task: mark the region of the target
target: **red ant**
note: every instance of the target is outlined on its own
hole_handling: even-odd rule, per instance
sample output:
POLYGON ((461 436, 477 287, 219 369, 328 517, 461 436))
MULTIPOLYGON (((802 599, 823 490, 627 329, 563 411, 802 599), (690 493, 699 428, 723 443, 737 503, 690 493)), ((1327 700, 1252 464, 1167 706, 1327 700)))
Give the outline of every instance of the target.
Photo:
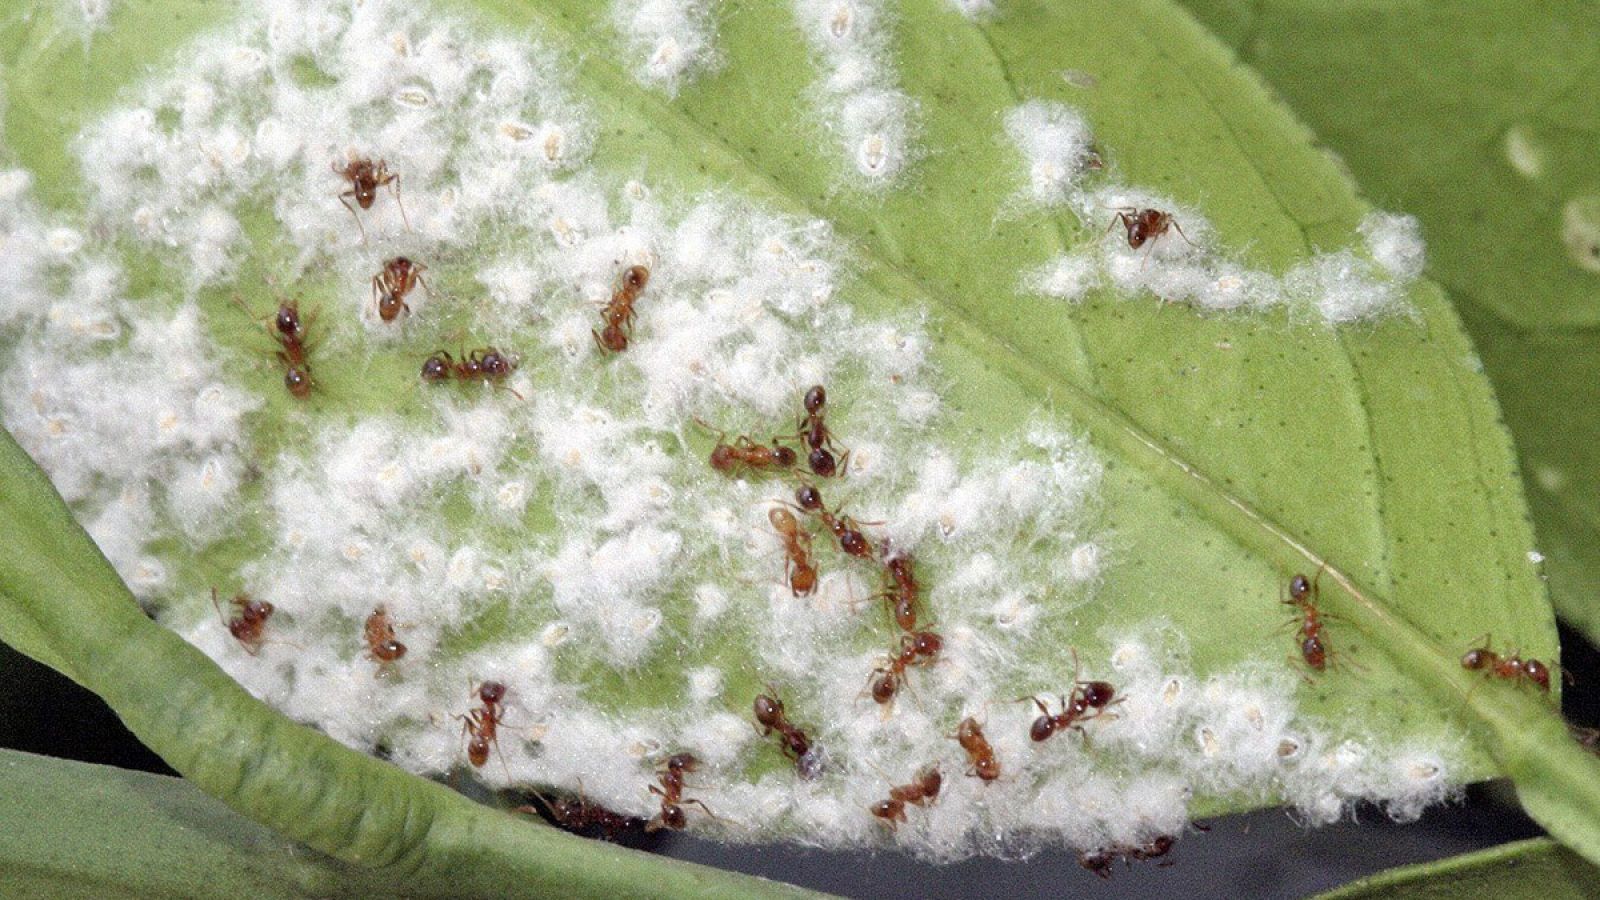
MULTIPOLYGON (((269 332, 281 347, 274 355, 286 367, 284 382, 287 389, 296 399, 304 399, 309 396, 313 383, 305 338, 308 321, 303 323, 297 300, 286 300, 281 302, 268 327, 269 332)), ((255 317, 239 296, 235 294, 234 301, 249 315, 255 317)))
POLYGON ((382 271, 372 278, 372 290, 380 318, 385 322, 392 322, 403 312, 410 314, 409 306, 403 299, 419 283, 426 287, 422 274, 428 267, 400 255, 385 262, 382 271))
POLYGON ((248 594, 240 594, 233 597, 230 603, 238 609, 238 614, 229 620, 222 612, 217 591, 214 586, 211 590, 212 602, 229 633, 252 655, 258 655, 264 642, 263 632, 266 623, 276 609, 270 602, 251 599, 248 594))
POLYGON ((969 716, 959 723, 957 732, 953 736, 967 753, 973 768, 969 774, 974 774, 985 782, 992 782, 1000 777, 1000 767, 995 751, 983 733, 982 728, 975 718, 969 716))
POLYGON ((1306 664, 1316 672, 1324 671, 1329 661, 1334 655, 1323 641, 1324 618, 1333 618, 1319 610, 1317 603, 1320 598, 1319 585, 1321 569, 1315 579, 1309 579, 1302 574, 1293 575, 1288 588, 1288 597, 1280 602, 1295 607, 1300 611, 1299 630, 1301 655, 1306 664))
POLYGON ((899 650, 888 657, 887 663, 873 670, 874 678, 871 685, 871 694, 875 702, 886 705, 896 696, 909 666, 932 664, 942 647, 942 638, 931 630, 902 635, 899 650))
POLYGON ((506 685, 497 681, 484 681, 475 692, 484 706, 470 710, 468 714, 455 716, 463 721, 463 734, 469 736, 467 747, 469 761, 473 767, 482 767, 487 761, 491 744, 498 748, 497 728, 504 720, 504 711, 501 704, 506 692, 506 685))
POLYGON ((1041 714, 1030 726, 1030 738, 1035 742, 1045 741, 1058 732, 1073 728, 1082 733, 1082 726, 1076 723, 1099 717, 1107 707, 1115 702, 1115 687, 1106 681, 1083 681, 1077 679, 1078 665, 1075 649, 1073 653, 1075 671, 1073 688, 1069 696, 1060 697, 1061 712, 1052 714, 1044 701, 1036 696, 1019 698, 1019 702, 1031 700, 1038 708, 1041 714))
POLYGON ((850 516, 834 514, 825 508, 819 491, 814 485, 804 484, 795 493, 798 508, 817 516, 839 541, 841 550, 849 555, 861 558, 869 558, 873 552, 872 545, 859 529, 858 524, 850 516))
POLYGON ((793 514, 787 508, 775 507, 769 510, 769 521, 784 543, 786 555, 786 577, 792 593, 796 597, 808 596, 815 591, 818 575, 811 551, 811 536, 801 528, 793 514))
POLYGON ((870 812, 882 821, 892 830, 897 828, 897 822, 902 823, 907 821, 905 810, 906 803, 924 807, 936 799, 942 787, 942 776, 937 766, 930 766, 918 771, 909 784, 890 788, 890 798, 870 806, 870 812))
POLYGON ((809 780, 820 774, 821 760, 807 735, 787 719, 782 701, 776 697, 776 690, 769 686, 770 694, 758 694, 753 705, 755 717, 762 730, 762 736, 779 733, 781 752, 796 762, 797 770, 802 777, 809 780))
POLYGON ((1120 222, 1126 230, 1127 241, 1131 249, 1138 249, 1146 243, 1162 237, 1172 229, 1176 229, 1186 242, 1193 246, 1175 219, 1171 214, 1151 208, 1124 207, 1119 211, 1109 227, 1108 231, 1120 222))
POLYGON ((332 170, 351 184, 351 188, 341 193, 339 199, 356 219, 364 244, 367 239, 360 217, 346 198, 354 198, 361 209, 370 209, 374 201, 378 187, 389 186, 399 208, 406 228, 411 230, 400 196, 400 174, 389 172, 385 159, 375 163, 368 157, 351 158, 342 168, 336 162, 331 164, 332 170))
POLYGON ((749 436, 739 436, 733 444, 726 443, 726 432, 717 431, 701 420, 695 419, 699 425, 717 434, 717 442, 708 459, 712 468, 721 473, 732 473, 742 469, 757 471, 769 469, 789 469, 794 467, 797 458, 794 449, 773 443, 771 447, 754 442, 749 436))
MULTIPOLYGON (((1084 852, 1080 857, 1080 865, 1104 879, 1110 879, 1113 863, 1121 857, 1128 866, 1134 860, 1146 860, 1162 857, 1169 853, 1176 839, 1168 835, 1161 835, 1142 845, 1108 847, 1084 852)), ((1169 859, 1160 865, 1167 866, 1172 864, 1169 859)))
MULTIPOLYGON (((516 370, 518 362, 517 357, 491 346, 473 350, 458 362, 446 351, 437 351, 425 360, 421 369, 421 379, 431 383, 443 382, 453 378, 462 381, 478 380, 501 386, 503 381, 516 370)), ((513 389, 505 388, 520 400, 522 396, 513 389)))
POLYGON ((1547 665, 1535 659, 1522 660, 1517 652, 1504 657, 1490 649, 1490 637, 1486 633, 1483 637, 1483 646, 1469 650, 1460 660, 1464 668, 1475 671, 1487 670, 1491 676, 1506 680, 1525 680, 1534 684, 1547 693, 1550 689, 1550 671, 1547 665))
MULTIPOLYGON (((581 794, 576 797, 563 797, 554 801, 535 791, 535 796, 542 802, 551 820, 563 830, 584 836, 597 836, 604 840, 615 841, 621 836, 643 829, 646 820, 615 812, 589 800, 581 794)), ((517 806, 514 811, 538 816, 539 811, 534 805, 517 806)))
POLYGON ((898 627, 907 632, 915 632, 918 616, 918 602, 919 586, 914 574, 914 559, 908 554, 901 554, 888 560, 884 567, 893 585, 880 594, 889 607, 898 627))
POLYGON ((646 832, 652 832, 665 828, 679 831, 687 825, 687 818, 682 806, 692 803, 697 805, 713 818, 717 818, 701 800, 683 798, 684 774, 698 769, 698 760, 690 753, 680 753, 669 757, 658 771, 660 786, 653 785, 649 787, 650 792, 661 797, 661 811, 646 824, 646 832))
POLYGON ((847 451, 836 461, 833 451, 838 450, 824 421, 824 410, 826 403, 826 391, 822 385, 815 385, 806 392, 803 401, 806 413, 799 421, 796 436, 809 448, 808 465, 813 472, 821 477, 830 477, 848 468, 849 452, 847 451))
POLYGON ((366 619, 364 625, 364 637, 367 647, 367 657, 378 661, 381 665, 397 661, 407 653, 407 646, 396 639, 395 627, 384 606, 378 605, 366 619))
POLYGON ((650 272, 646 266, 636 265, 626 270, 621 277, 621 283, 601 314, 606 324, 603 330, 598 332, 591 330, 597 345, 609 352, 621 352, 627 348, 635 315, 633 307, 649 280, 650 272))

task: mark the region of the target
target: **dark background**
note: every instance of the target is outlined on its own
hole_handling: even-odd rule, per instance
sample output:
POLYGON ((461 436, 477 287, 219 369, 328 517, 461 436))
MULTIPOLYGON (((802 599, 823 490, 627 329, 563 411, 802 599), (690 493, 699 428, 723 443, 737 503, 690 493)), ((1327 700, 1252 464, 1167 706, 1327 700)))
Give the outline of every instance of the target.
MULTIPOLYGON (((1472 787, 1463 803, 1431 809, 1418 823, 1394 825, 1377 809, 1358 810, 1357 821, 1314 830, 1301 828, 1279 809, 1208 820, 1209 831, 1190 830, 1167 858, 1168 866, 1150 862, 1116 866, 1110 879, 1102 880, 1079 866, 1076 852, 1046 851, 1022 862, 979 859, 938 867, 895 853, 815 851, 788 847, 745 847, 721 845, 682 834, 659 834, 635 840, 634 845, 664 855, 754 874, 848 896, 877 898, 1081 896, 1096 897, 1303 897, 1394 866, 1433 860, 1543 833, 1517 807, 1508 785, 1496 782, 1472 787)), ((61 676, 0 644, 0 747, 166 774, 175 774, 130 734, 100 700, 61 676)), ((1564 692, 1563 711, 1575 725, 1600 726, 1600 695, 1588 687, 1600 682, 1600 654, 1576 633, 1562 628, 1563 664, 1576 684, 1564 692)))

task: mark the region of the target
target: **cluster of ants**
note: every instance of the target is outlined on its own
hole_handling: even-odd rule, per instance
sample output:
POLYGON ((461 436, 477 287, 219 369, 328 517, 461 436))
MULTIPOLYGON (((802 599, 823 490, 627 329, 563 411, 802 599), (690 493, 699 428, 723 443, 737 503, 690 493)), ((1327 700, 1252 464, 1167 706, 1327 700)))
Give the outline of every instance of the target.
MULTIPOLYGON (((816 485, 801 480, 792 503, 773 507, 767 515, 785 550, 785 581, 796 598, 815 592, 819 573, 810 535, 794 513, 812 517, 834 537, 845 556, 880 563, 885 585, 879 595, 900 632, 897 645, 869 675, 869 696, 887 708, 906 681, 908 669, 936 663, 944 642, 939 634, 920 623, 919 586, 910 554, 894 552, 885 539, 877 548, 852 517, 826 506, 816 485)), ((838 448, 826 421, 827 391, 819 384, 804 393, 803 412, 793 434, 762 444, 742 435, 730 444, 720 432, 708 462, 718 472, 798 473, 799 445, 811 473, 823 479, 846 473, 850 454, 838 448)), ((1038 695, 1018 699, 1036 705, 1040 714, 1030 726, 1030 740, 1040 742, 1101 715, 1118 700, 1110 682, 1078 680, 1075 671, 1072 689, 1055 711, 1038 695)), ((802 778, 819 777, 824 757, 803 730, 790 721, 775 689, 769 687, 752 705, 762 735, 774 735, 802 778)), ((293 398, 306 399, 313 385, 304 322, 295 300, 282 301, 269 327, 285 369, 284 384, 293 398)), ((1335 658, 1327 643, 1317 581, 1298 573, 1290 580, 1285 603, 1296 608, 1300 657, 1315 672, 1323 672, 1335 658)), ((503 382, 517 367, 516 357, 491 346, 454 356, 443 350, 430 354, 421 367, 421 380, 503 382)), ((629 346, 637 301, 650 279, 650 269, 638 264, 625 270, 592 335, 601 350, 619 354, 629 346)), ((685 777, 700 765, 691 753, 676 753, 663 762, 649 791, 660 799, 660 811, 641 826, 645 831, 686 827, 685 805, 694 805, 716 818, 701 800, 684 797, 685 777)), ((480 705, 460 716, 468 760, 475 768, 485 765, 504 718, 505 684, 486 680, 475 691, 480 705)), ((551 819, 567 830, 613 839, 640 827, 641 820, 605 809, 581 796, 542 801, 551 819)), ((411 312, 407 299, 428 267, 401 255, 387 260, 370 282, 379 319, 388 324, 411 312)), ((351 184, 339 197, 367 236, 351 199, 363 210, 372 208, 379 187, 389 187, 409 229, 399 192, 400 177, 380 161, 357 157, 333 170, 351 184)), ((944 779, 937 766, 927 766, 868 811, 891 829, 906 821, 906 805, 925 807, 938 797, 944 779)), ((1493 652, 1486 637, 1484 645, 1468 651, 1460 660, 1464 668, 1549 689, 1549 668, 1539 661, 1493 652)), ((223 621, 231 635, 253 654, 259 652, 273 605, 241 594, 231 600, 238 612, 223 621)), ((972 774, 988 784, 1000 778, 1000 762, 977 719, 968 715, 952 736, 968 756, 972 774)), ((1119 209, 1111 227, 1120 223, 1133 250, 1180 228, 1171 214, 1154 209, 1119 209)), ((1175 839, 1162 835, 1143 845, 1101 848, 1081 854, 1082 866, 1107 878, 1114 862, 1164 857, 1175 839)), ((379 605, 363 624, 368 656, 384 667, 407 653, 386 611, 379 605)))
MULTIPOLYGON (((518 358, 491 345, 455 355, 441 349, 425 358, 419 376, 425 382, 457 381, 502 384, 517 368, 518 358)), ((297 300, 282 300, 268 329, 279 346, 274 356, 285 366, 284 384, 293 398, 307 399, 314 385, 305 337, 308 321, 302 321, 297 300)), ((351 185, 337 197, 356 220, 364 244, 368 240, 357 208, 367 210, 373 206, 380 188, 389 187, 408 230, 409 221, 400 198, 400 173, 390 171, 386 161, 356 156, 343 165, 333 164, 333 171, 351 185)), ((380 321, 392 324, 412 311, 406 299, 417 286, 428 287, 423 275, 428 266, 404 256, 390 257, 371 279, 372 296, 380 321)), ((618 287, 602 311, 603 330, 591 331, 598 346, 612 354, 627 349, 634 319, 634 305, 649 280, 649 269, 637 264, 624 271, 618 287)), ((234 298, 244 308, 243 299, 234 298)))

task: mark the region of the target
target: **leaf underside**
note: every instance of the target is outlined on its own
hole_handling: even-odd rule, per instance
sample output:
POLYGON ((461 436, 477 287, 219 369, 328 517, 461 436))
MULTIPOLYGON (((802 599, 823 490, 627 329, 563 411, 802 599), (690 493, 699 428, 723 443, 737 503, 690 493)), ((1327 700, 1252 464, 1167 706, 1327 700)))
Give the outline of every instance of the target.
MULTIPOLYGON (((1453 657, 1485 631, 1512 639, 1531 657, 1555 655, 1554 624, 1527 551, 1532 545, 1505 433, 1468 341, 1442 293, 1425 283, 1410 294, 1417 317, 1338 331, 1288 321, 1281 313, 1217 317, 1100 295, 1072 309, 1017 298, 1017 276, 1101 226, 1002 211, 1018 162, 996 136, 1000 116, 1022 99, 1053 98, 1082 108, 1123 177, 1204 210, 1224 242, 1254 266, 1280 272, 1315 249, 1345 245, 1366 208, 1298 126, 1196 26, 1161 2, 1126 5, 1014 3, 998 21, 974 27, 934 0, 904 3, 895 28, 899 83, 921 104, 921 144, 929 149, 900 186, 879 194, 840 189, 838 167, 804 115, 814 70, 784 4, 730 4, 718 21, 727 62, 668 101, 639 87, 615 65, 602 8, 575 0, 539 4, 479 3, 479 10, 571 50, 576 84, 608 125, 593 163, 604 171, 647 170, 686 191, 730 189, 782 210, 826 218, 861 251, 860 280, 849 299, 868 314, 924 310, 948 387, 949 434, 1013 434, 1039 408, 1088 433, 1109 464, 1104 501, 1120 557, 1093 605, 1073 611, 1072 640, 1091 645, 1097 629, 1164 616, 1188 639, 1197 667, 1209 671, 1286 655, 1290 645, 1276 636, 1279 584, 1314 559, 1332 562, 1353 599, 1332 599, 1354 624, 1338 638, 1361 670, 1308 683, 1300 694, 1305 713, 1358 720, 1395 735, 1426 730, 1461 713, 1464 678, 1453 657), (1083 91, 1060 77, 1066 67, 1095 75, 1099 85, 1083 91)), ((81 186, 65 144, 127 85, 217 18, 205 4, 128 2, 89 51, 19 14, 3 24, 6 139, 46 200, 70 208, 81 186), (152 43, 142 25, 158 15, 170 26, 152 43)), ((60 617, 27 612, 42 597, 1 583, 0 628, 8 641, 105 694, 107 677, 79 660, 90 638, 56 634, 60 617)), ((412 366, 407 361, 327 374, 328 395, 372 400, 384 378, 408 385, 412 366)), ((162 754, 175 753, 185 718, 156 711, 174 698, 121 692, 123 702, 149 706, 135 731, 162 754)), ((264 452, 283 443, 293 410, 274 396, 252 427, 264 452)), ((222 314, 228 297, 203 295, 218 341, 243 347, 260 334, 222 314)), ((197 567, 189 595, 201 597, 209 575, 248 557, 257 532, 197 567)), ((661 700, 647 684, 606 684, 593 695, 620 710, 661 700)), ((1484 777, 1502 768, 1474 748, 1458 775, 1484 777)), ((1206 814, 1254 806, 1253 799, 1213 798, 1197 807, 1206 814)), ((731 672, 730 696, 752 694, 759 677, 731 672)), ((1513 695, 1485 689, 1471 710, 1513 695)), ((208 790, 239 790, 226 779, 200 779, 208 790)), ((342 857, 339 835, 317 838, 342 857)), ((117 602, 89 591, 79 603, 117 602)), ((160 282, 155 263, 141 277, 160 282)))

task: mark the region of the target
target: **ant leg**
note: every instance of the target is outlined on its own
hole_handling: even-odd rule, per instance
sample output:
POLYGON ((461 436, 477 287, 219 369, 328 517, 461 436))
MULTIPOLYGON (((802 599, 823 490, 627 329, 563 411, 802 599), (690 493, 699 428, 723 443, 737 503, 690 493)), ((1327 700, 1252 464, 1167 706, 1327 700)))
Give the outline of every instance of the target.
MULTIPOLYGON (((391 177, 391 181, 390 186, 398 207, 402 216, 402 219, 407 231, 412 231, 401 197, 400 189, 401 177, 399 173, 394 173, 391 177)), ((380 166, 383 164, 380 160, 380 166)))
POLYGON ((703 802, 697 799, 690 798, 682 800, 681 805, 685 805, 694 804, 700 807, 706 814, 712 818, 720 821, 719 817, 714 814, 703 802))
POLYGON ((344 192, 339 195, 339 200, 351 213, 357 222, 360 232, 363 244, 369 243, 365 234, 364 226, 359 215, 356 211, 345 198, 356 195, 354 189, 344 192))
MULTIPOLYGON (((1169 222, 1178 232, 1185 242, 1189 244, 1192 247, 1199 249, 1186 235, 1177 221, 1174 219, 1169 222)), ((1323 568, 1325 568, 1327 564, 1323 563, 1323 568)), ((1320 577, 1321 568, 1318 574, 1320 577)))

